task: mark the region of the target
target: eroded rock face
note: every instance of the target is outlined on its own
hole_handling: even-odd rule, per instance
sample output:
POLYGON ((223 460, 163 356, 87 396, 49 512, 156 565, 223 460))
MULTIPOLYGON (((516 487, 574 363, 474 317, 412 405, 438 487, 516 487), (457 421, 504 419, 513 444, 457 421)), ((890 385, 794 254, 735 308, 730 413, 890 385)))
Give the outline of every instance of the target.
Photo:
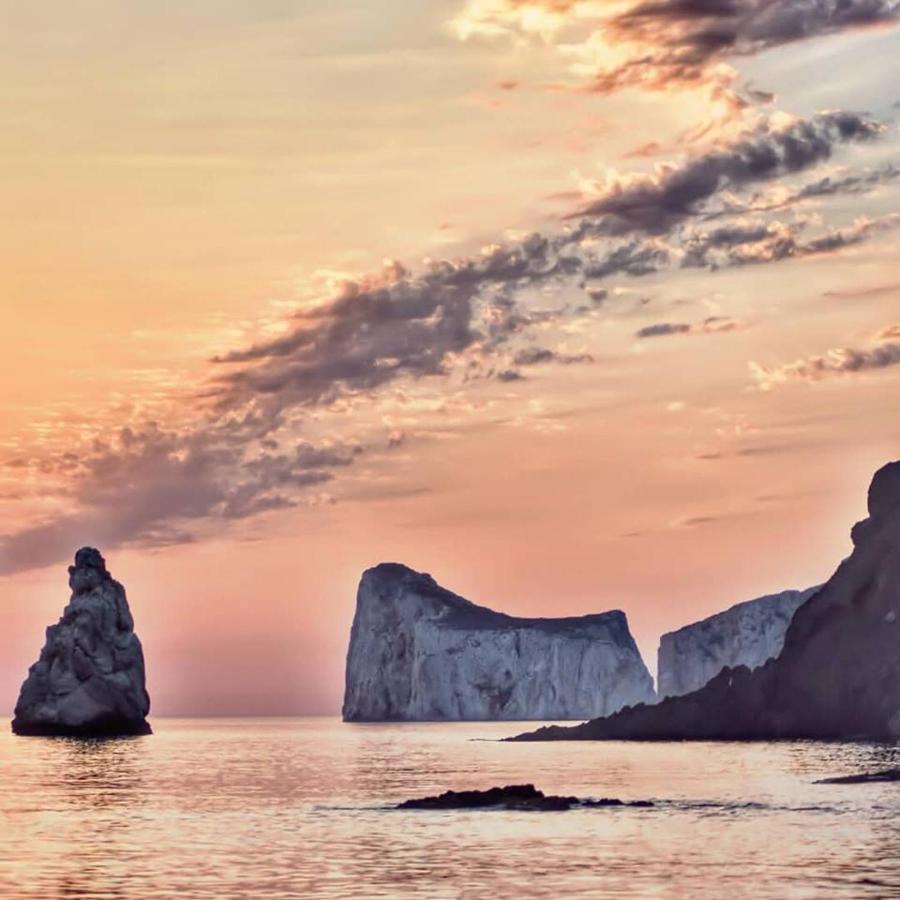
POLYGON ((699 689, 725 668, 743 665, 755 669, 778 655, 782 649, 787 628, 796 610, 820 588, 814 587, 802 591, 790 590, 741 603, 715 615, 661 636, 658 654, 658 693, 661 698, 681 695, 699 689))
POLYGON ((149 698, 145 688, 144 660, 140 642, 133 629, 133 622, 123 586, 110 577, 102 556, 95 548, 82 548, 76 553, 74 565, 69 567, 69 584, 73 594, 58 623, 47 628, 45 644, 38 661, 32 666, 21 689, 12 724, 13 732, 23 735, 112 736, 151 733, 146 718, 149 711, 149 698))
POLYGON ((619 739, 659 740, 706 739, 809 739, 896 741, 900 736, 900 463, 894 461, 876 472, 868 494, 869 517, 852 528, 854 550, 825 585, 797 610, 786 633, 782 654, 754 672, 745 667, 726 669, 698 691, 665 700, 655 706, 640 706, 572 728, 546 728, 519 737, 524 740, 619 739))
POLYGON ((553 619, 514 618, 476 605, 440 587, 431 577, 397 564, 383 564, 364 572, 359 587, 347 661, 343 717, 348 721, 417 720, 580 719, 611 713, 625 705, 655 700, 652 681, 629 631, 625 614, 619 611, 580 617, 553 619))

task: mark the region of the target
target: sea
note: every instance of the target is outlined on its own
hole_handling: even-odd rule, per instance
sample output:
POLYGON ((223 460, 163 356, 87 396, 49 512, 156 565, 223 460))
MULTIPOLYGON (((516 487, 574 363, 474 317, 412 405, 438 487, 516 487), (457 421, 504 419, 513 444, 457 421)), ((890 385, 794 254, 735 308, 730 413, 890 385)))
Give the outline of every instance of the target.
POLYGON ((0 734, 0 896, 19 898, 569 898, 741 898, 900 897, 900 784, 821 785, 818 778, 900 766, 900 749, 862 744, 790 743, 777 744, 576 742, 511 744, 499 740, 538 723, 344 724, 333 718, 157 719, 152 736, 105 741, 29 738, 0 734), (608 807, 555 812, 483 811, 399 811, 391 807, 403 800, 456 789, 532 783, 547 793, 653 801, 652 808, 608 807))

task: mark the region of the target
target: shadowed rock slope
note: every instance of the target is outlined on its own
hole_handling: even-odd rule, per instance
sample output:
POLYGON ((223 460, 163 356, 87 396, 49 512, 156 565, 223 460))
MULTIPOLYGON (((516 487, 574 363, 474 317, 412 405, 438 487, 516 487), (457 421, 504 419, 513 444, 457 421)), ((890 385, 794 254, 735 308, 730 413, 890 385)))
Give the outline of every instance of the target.
POLYGON ((826 584, 796 612, 787 631, 781 655, 752 672, 744 666, 725 670, 700 690, 650 706, 641 705, 571 728, 550 727, 519 736, 513 740, 588 740, 593 739, 696 740, 817 739, 895 741, 900 735, 900 463, 894 461, 876 472, 868 493, 868 517, 852 528, 853 551, 826 584))
POLYGON ((560 619, 518 618, 480 607, 439 586, 433 578, 398 564, 385 563, 366 571, 361 578, 348 652, 343 717, 349 721, 416 720, 582 719, 615 711, 625 705, 655 700, 653 684, 621 611, 560 619))
POLYGON ((144 660, 140 642, 133 629, 133 622, 123 586, 111 578, 100 552, 92 548, 82 548, 76 553, 74 565, 69 567, 69 584, 73 594, 58 623, 47 628, 46 641, 38 660, 30 669, 19 696, 11 729, 21 735, 95 737, 146 734, 151 732, 146 717, 149 711, 149 698, 145 688, 144 660))

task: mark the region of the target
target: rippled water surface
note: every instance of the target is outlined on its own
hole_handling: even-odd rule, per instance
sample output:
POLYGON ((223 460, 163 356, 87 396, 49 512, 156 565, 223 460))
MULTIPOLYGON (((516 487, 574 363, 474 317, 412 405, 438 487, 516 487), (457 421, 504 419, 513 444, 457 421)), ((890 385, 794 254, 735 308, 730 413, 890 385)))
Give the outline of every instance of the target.
POLYGON ((523 729, 513 723, 346 726, 333 719, 312 719, 156 720, 154 736, 119 741, 85 742, 0 736, 0 894, 15 897, 572 897, 900 897, 900 784, 829 786, 811 784, 818 777, 900 765, 900 750, 856 745, 794 744, 775 745, 578 743, 502 744, 492 739, 523 729), (387 804, 437 791, 532 781, 546 792, 654 800, 652 809, 604 808, 555 813, 393 811, 387 804))

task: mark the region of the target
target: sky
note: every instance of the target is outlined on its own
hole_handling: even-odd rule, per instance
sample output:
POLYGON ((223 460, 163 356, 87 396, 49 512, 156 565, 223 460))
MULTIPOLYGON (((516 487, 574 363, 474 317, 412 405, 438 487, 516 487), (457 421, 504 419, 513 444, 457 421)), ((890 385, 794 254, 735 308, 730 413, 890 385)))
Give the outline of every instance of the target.
POLYGON ((849 550, 849 525, 865 515, 865 490, 876 467, 900 455, 900 133, 900 1, 887 0, 430 0, 417 4, 362 0, 78 0, 52 5, 0 2, 0 156, 5 214, 0 220, 0 710, 11 711, 26 671, 68 598, 65 567, 79 545, 98 545, 129 593, 156 715, 335 714, 340 708, 346 647, 360 572, 381 561, 401 561, 474 601, 512 614, 555 616, 622 608, 651 669, 660 634, 754 596, 823 582, 849 550))

